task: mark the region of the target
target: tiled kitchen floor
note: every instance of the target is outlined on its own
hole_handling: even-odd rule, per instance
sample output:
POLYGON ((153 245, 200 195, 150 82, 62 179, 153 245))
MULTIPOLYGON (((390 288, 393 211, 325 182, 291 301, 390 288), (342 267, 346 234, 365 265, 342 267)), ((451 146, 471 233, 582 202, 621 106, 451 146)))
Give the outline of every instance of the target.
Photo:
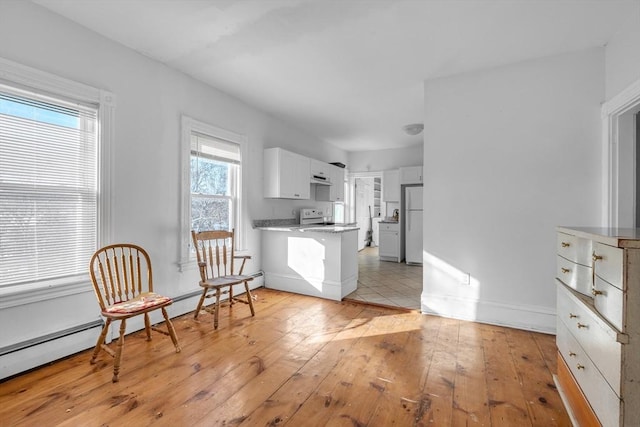
POLYGON ((356 291, 346 296, 344 300, 355 300, 390 306, 395 306, 413 309, 420 309, 420 300, 422 289, 422 267, 378 260, 378 247, 367 247, 358 253, 359 271, 358 287, 356 291))

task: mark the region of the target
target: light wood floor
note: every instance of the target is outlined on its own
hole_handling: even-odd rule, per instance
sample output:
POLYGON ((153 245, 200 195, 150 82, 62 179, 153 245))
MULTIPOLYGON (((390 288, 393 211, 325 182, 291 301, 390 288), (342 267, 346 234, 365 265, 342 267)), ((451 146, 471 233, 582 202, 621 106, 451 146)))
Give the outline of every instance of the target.
POLYGON ((247 306, 239 305, 221 310, 220 329, 213 331, 211 314, 202 314, 196 322, 189 314, 174 320, 183 351, 177 355, 168 337, 156 333, 148 343, 140 331, 126 337, 120 383, 111 384, 112 360, 103 352, 97 365, 89 365, 90 350, 0 383, 0 426, 213 426, 217 425, 254 426, 570 426, 551 376, 556 370, 554 336, 423 315, 418 312, 325 300, 258 288, 255 318, 249 317, 247 306))

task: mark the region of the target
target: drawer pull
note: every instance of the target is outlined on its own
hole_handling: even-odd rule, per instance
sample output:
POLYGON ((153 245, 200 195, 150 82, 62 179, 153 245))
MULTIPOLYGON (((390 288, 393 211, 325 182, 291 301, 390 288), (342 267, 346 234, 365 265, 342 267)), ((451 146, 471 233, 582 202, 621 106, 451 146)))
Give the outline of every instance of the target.
POLYGON ((579 317, 578 316, 572 313, 569 313, 569 317, 570 319, 575 318, 579 317))
POLYGON ((600 260, 604 259, 603 258, 602 256, 596 254, 595 251, 594 251, 592 255, 592 258, 594 262, 600 260))
POLYGON ((576 364, 578 365, 576 366, 578 370, 584 370, 585 368, 585 366, 580 364, 576 364))
POLYGON ((565 268, 561 268, 562 273, 566 274, 570 272, 572 270, 565 268))
POLYGON ((604 294, 602 293, 604 292, 596 289, 592 289, 592 291, 591 291, 594 296, 600 295, 604 294))
POLYGON ((569 351, 569 356, 571 357, 575 357, 576 355, 576 353, 571 351, 569 351))
POLYGON ((568 242, 561 242, 561 245, 563 248, 570 247, 570 243, 568 242))
POLYGON ((580 328, 588 328, 588 325, 580 323, 577 323, 577 327, 580 328))

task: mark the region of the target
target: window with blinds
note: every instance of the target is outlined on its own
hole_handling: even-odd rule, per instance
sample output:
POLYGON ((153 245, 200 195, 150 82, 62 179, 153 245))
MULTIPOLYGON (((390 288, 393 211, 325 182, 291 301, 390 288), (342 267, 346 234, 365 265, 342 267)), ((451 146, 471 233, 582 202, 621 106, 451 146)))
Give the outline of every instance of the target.
POLYGON ((59 280, 87 274, 87 263, 96 247, 97 237, 97 140, 97 105, 84 105, 0 85, 0 287, 59 280))
POLYGON ((191 151, 190 175, 191 199, 191 229, 198 231, 205 230, 230 230, 235 228, 238 221, 239 178, 241 161, 241 152, 240 145, 232 142, 194 131, 192 131, 190 139, 191 151))

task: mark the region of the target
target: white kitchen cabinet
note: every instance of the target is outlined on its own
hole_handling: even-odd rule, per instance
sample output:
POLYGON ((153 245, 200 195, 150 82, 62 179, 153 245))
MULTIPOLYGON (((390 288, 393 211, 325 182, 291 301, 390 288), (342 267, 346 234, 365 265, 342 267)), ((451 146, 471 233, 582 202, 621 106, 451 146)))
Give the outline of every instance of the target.
POLYGON ((401 262, 400 241, 400 227, 398 223, 380 222, 379 225, 379 248, 378 248, 380 260, 385 261, 401 262))
POLYGON ((400 202, 400 190, 399 169, 393 170, 387 170, 383 171, 382 187, 382 200, 385 202, 400 202))
POLYGON ((640 251, 640 229, 570 228, 559 227, 557 235, 557 328, 558 366, 557 383, 567 410, 577 425, 636 426, 640 417, 640 407, 637 403, 640 396, 640 342, 636 339, 640 334, 640 251))
POLYGON ((400 168, 400 185, 409 184, 419 184, 423 183, 423 166, 414 166, 412 167, 404 167, 400 168))
POLYGON ((304 156, 279 148, 270 148, 264 150, 264 198, 310 199, 310 159, 304 156))
MULTIPOLYGON (((344 169, 338 167, 330 164, 324 163, 327 167, 324 171, 331 182, 330 186, 318 184, 316 186, 316 200, 319 201, 344 202, 344 169)), ((311 160, 312 168, 312 174, 318 170, 323 170, 317 167, 319 166, 313 167, 314 163, 322 163, 315 160, 311 160)))

